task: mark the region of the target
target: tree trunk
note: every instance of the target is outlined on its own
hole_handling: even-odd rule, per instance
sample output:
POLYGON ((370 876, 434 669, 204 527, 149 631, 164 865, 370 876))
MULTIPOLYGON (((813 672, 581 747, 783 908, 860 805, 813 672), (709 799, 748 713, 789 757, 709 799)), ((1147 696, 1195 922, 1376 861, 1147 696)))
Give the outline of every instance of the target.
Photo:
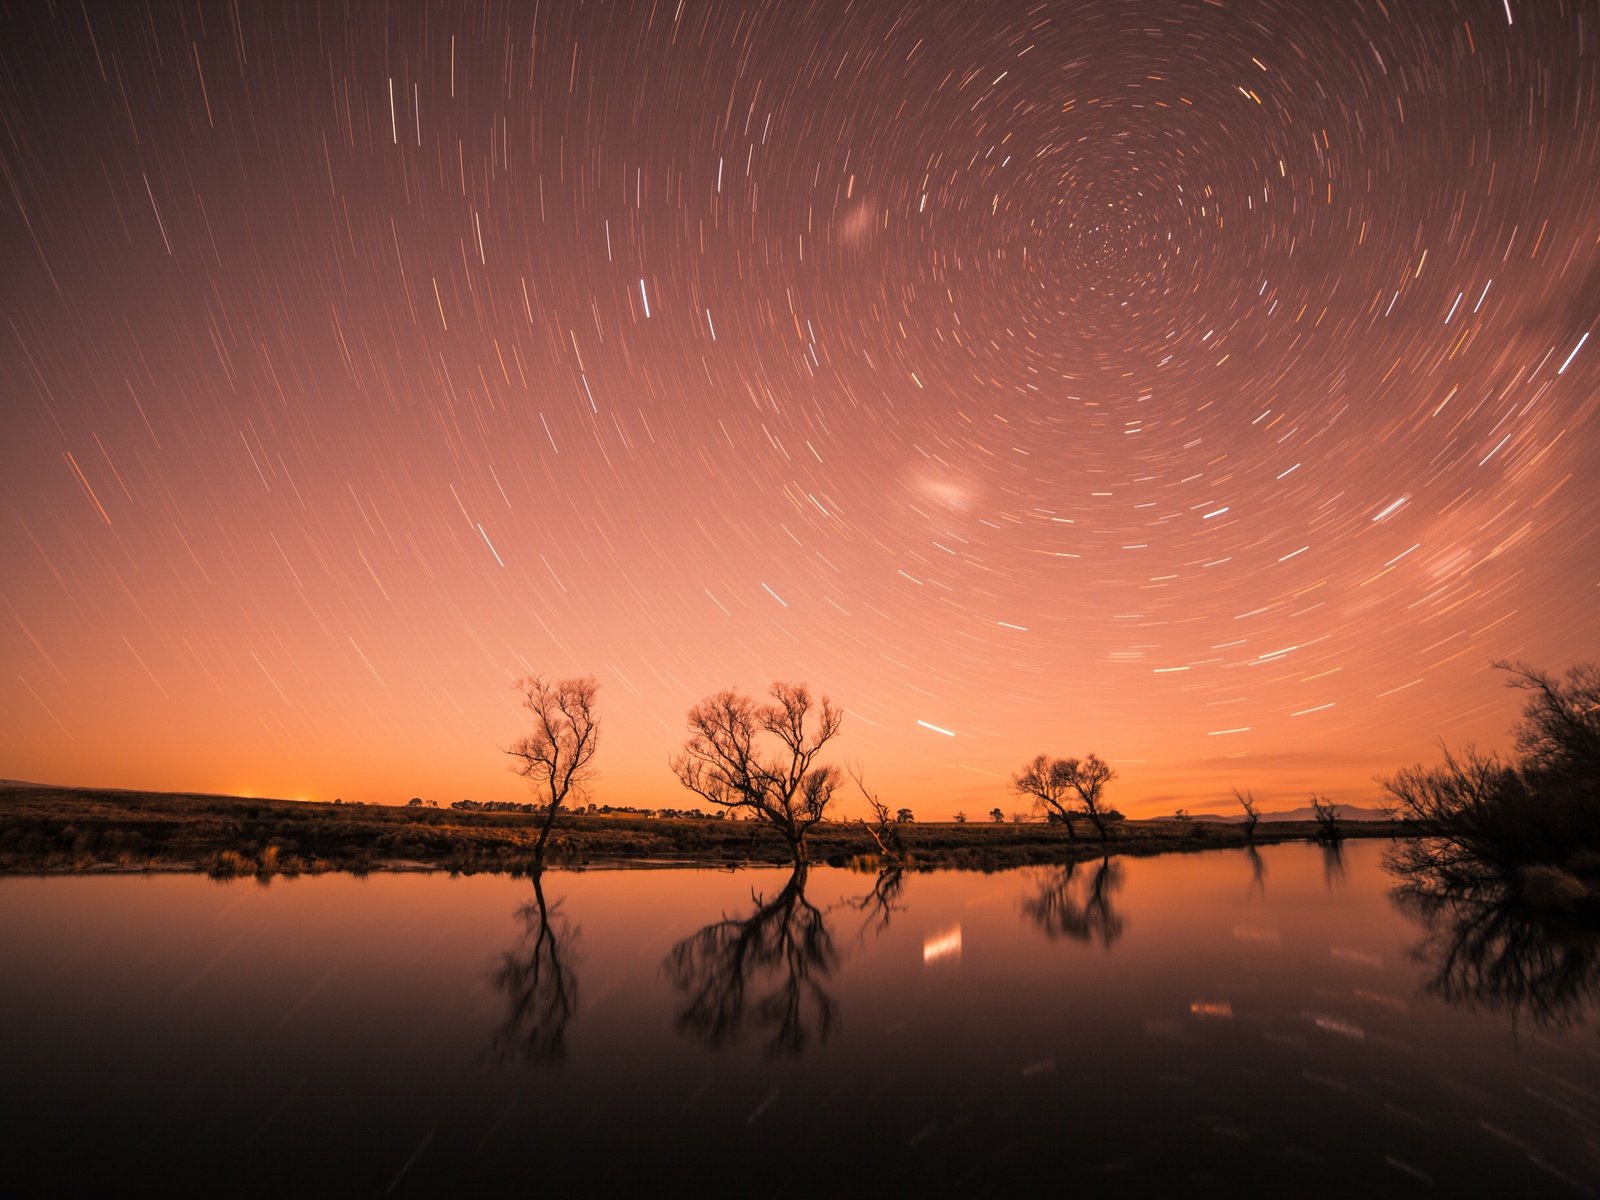
POLYGON ((881 858, 891 858, 891 851, 876 830, 865 820, 858 820, 858 824, 865 830, 877 846, 881 858))
POLYGON ((803 872, 809 864, 809 857, 805 834, 790 828, 786 828, 781 830, 788 841, 793 859, 793 864, 797 872, 803 872))
POLYGON ((558 806, 552 803, 548 808, 534 848, 534 855, 537 862, 542 865, 547 841, 552 829, 558 806))

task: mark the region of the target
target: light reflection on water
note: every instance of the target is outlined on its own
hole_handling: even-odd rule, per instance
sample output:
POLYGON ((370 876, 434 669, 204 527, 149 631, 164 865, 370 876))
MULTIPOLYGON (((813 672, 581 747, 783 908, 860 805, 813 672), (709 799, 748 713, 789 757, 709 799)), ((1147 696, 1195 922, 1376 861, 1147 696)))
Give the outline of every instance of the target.
POLYGON ((541 881, 384 875, 217 884, 195 876, 0 879, 0 1104, 9 1116, 6 1190, 82 1191, 156 1173, 178 1191, 410 1191, 651 1185, 688 1177, 703 1191, 761 1195, 879 1187, 1002 1191, 1079 1180, 1125 1192, 1238 1187, 1373 1194, 1592 1192, 1600 1182, 1595 940, 1539 931, 1501 911, 1392 901, 1377 842, 1355 842, 1335 853, 1304 844, 981 874, 864 875, 835 870, 547 873, 541 881))

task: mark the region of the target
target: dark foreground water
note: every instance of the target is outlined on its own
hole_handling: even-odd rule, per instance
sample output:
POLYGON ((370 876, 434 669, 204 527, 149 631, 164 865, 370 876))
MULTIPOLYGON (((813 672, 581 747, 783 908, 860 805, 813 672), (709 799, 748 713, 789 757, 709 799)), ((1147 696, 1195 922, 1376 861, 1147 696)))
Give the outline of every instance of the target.
POLYGON ((0 1192, 352 1193, 582 1192, 807 1195, 877 1191, 1318 1194, 1592 1194, 1600 1184, 1600 1066, 1594 941, 1552 937, 1483 911, 1410 916, 1392 901, 1377 842, 1354 842, 1338 858, 1307 845, 1127 860, 1062 869, 882 878, 818 868, 797 888, 781 870, 548 873, 540 885, 498 877, 379 876, 220 883, 193 876, 0 879, 0 1192))

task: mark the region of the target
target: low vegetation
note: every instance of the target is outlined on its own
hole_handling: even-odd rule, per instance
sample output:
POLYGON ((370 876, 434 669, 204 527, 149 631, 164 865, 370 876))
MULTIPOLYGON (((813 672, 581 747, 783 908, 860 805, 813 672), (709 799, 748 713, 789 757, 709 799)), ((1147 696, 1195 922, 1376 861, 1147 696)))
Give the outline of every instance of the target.
MULTIPOLYGON (((74 790, 24 785, 0 789, 0 872, 199 870, 221 877, 281 876, 337 870, 356 872, 433 869, 461 872, 532 873, 545 814, 415 806, 384 806, 107 790, 74 790)), ((1245 831, 1235 823, 1127 820, 1111 828, 1108 840, 1068 842, 1060 827, 1041 822, 886 822, 869 829, 859 822, 827 819, 813 827, 807 840, 812 861, 877 869, 887 844, 908 869, 949 868, 990 870, 1023 865, 1060 864, 1112 854, 1149 854, 1245 844, 1245 831)), ((765 821, 561 811, 551 826, 544 860, 561 866, 782 864, 792 862, 792 848, 781 832, 765 821)), ((1257 827, 1256 844, 1314 838, 1313 822, 1280 822, 1257 827)), ((1393 823, 1348 823, 1350 836, 1391 836, 1402 828, 1393 823)))

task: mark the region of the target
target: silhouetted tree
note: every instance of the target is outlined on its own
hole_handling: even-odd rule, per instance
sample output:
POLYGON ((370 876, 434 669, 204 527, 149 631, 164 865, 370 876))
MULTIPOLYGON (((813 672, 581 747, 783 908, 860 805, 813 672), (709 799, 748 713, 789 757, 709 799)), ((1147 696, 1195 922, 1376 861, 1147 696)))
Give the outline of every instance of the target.
POLYGON ((514 686, 523 694, 523 703, 533 716, 533 729, 506 752, 516 759, 515 771, 529 780, 546 807, 534 850, 535 860, 541 863, 558 810, 576 790, 579 795, 593 776, 591 765, 598 744, 599 726, 594 710, 598 685, 593 677, 573 678, 550 682, 537 675, 518 680, 514 686))
POLYGON ((1502 661, 1494 665, 1510 675, 1509 686, 1530 693, 1520 721, 1514 730, 1519 770, 1535 788, 1560 788, 1574 785, 1592 790, 1600 781, 1600 666, 1588 662, 1571 666, 1563 680, 1555 680, 1548 674, 1521 663, 1502 661))
POLYGON ((815 707, 816 721, 810 722, 814 704, 806 685, 774 683, 769 691, 774 703, 762 704, 732 691, 723 691, 697 704, 687 715, 690 734, 683 751, 670 762, 682 785, 714 804, 768 823, 785 838, 797 866, 807 863, 806 835, 823 817, 841 778, 837 767, 813 765, 819 752, 839 731, 843 714, 824 696, 815 707), (776 749, 766 754, 757 746, 763 734, 776 743, 776 749))
POLYGON ((1107 949, 1120 937, 1124 927, 1123 919, 1113 909, 1113 898, 1123 881, 1121 869, 1109 859, 1103 859, 1091 873, 1080 873, 1081 864, 1076 862, 1049 869, 1038 892, 1023 901, 1023 911, 1050 939, 1064 937, 1083 942, 1098 941, 1107 949))
POLYGON ((1396 847, 1387 858, 1392 868, 1407 876, 1428 877, 1446 887, 1495 885, 1519 892, 1528 867, 1541 865, 1593 874, 1592 858, 1600 849, 1600 667, 1578 663, 1561 680, 1522 664, 1501 662, 1494 665, 1510 674, 1509 685, 1529 693, 1514 734, 1517 758, 1508 761, 1467 748, 1458 753, 1442 746, 1443 764, 1436 767, 1410 766, 1381 781, 1397 813, 1425 837, 1396 847))
POLYGON ((896 811, 895 821, 898 823, 914 823, 915 819, 913 811, 908 807, 901 807, 896 811))
POLYGON ((519 907, 518 915, 524 926, 520 947, 504 954, 491 975, 494 986, 506 996, 508 1016, 494 1039, 499 1056, 544 1063, 564 1057, 566 1029, 577 1008, 577 983, 571 960, 578 933, 559 912, 560 904, 548 906, 539 874, 532 875, 535 899, 519 907))
POLYGON ((1242 793, 1234 787, 1233 794, 1243 809, 1245 814, 1244 825, 1247 841, 1253 843, 1255 830, 1260 818, 1259 809, 1252 792, 1248 791, 1242 793))
POLYGON ((954 816, 955 823, 964 824, 967 822, 967 814, 963 811, 957 811, 954 816))
POLYGON ((1037 756, 1013 780, 1013 788, 1017 793, 1031 797, 1046 813, 1066 826, 1070 839, 1075 840, 1073 817, 1083 816, 1092 822, 1103 841, 1107 836, 1107 825, 1121 817, 1106 806, 1103 799, 1104 788, 1116 773, 1093 753, 1082 759, 1052 759, 1044 755, 1037 756))
POLYGON ((997 823, 1004 823, 1005 815, 1001 808, 997 806, 989 811, 989 816, 992 822, 997 823))
POLYGON ((1413 823, 1426 840, 1416 839, 1397 845, 1388 857, 1389 866, 1404 875, 1433 875, 1443 886, 1458 887, 1480 884, 1501 877, 1508 863, 1518 858, 1523 831, 1519 818, 1527 808, 1524 788, 1515 770, 1492 755, 1484 757, 1468 746, 1460 755, 1442 746, 1442 767, 1408 766, 1383 781, 1399 815, 1413 823))
POLYGON ((851 766, 849 773, 872 811, 874 820, 870 823, 864 820, 859 822, 877 846, 880 855, 884 861, 897 864, 903 863, 907 856, 904 842, 894 822, 890 820, 888 806, 866 787, 863 774, 858 768, 851 766))
POLYGON ((1310 797, 1310 805, 1318 828, 1317 837, 1324 842, 1336 842, 1344 836, 1340 824, 1340 813, 1337 805, 1324 796, 1313 793, 1310 797))
POLYGON ((837 1017, 837 1004, 822 985, 837 964, 838 957, 823 913, 805 899, 806 868, 799 866, 779 893, 770 901, 754 895, 755 911, 743 918, 724 917, 676 944, 663 964, 669 979, 688 1000, 676 1019, 677 1028, 694 1034, 713 1047, 737 1042, 749 1024, 768 1032, 767 1051, 772 1055, 801 1053, 814 1035, 826 1041, 837 1017))
MULTIPOLYGON (((1012 781, 1013 790, 1018 794, 1032 799, 1037 807, 1064 825, 1070 840, 1077 840, 1072 820, 1076 812, 1072 802, 1073 793, 1067 778, 1065 761, 1039 754, 1012 781)), ((1020 824, 1021 814, 1013 814, 1014 821, 1020 824)))

